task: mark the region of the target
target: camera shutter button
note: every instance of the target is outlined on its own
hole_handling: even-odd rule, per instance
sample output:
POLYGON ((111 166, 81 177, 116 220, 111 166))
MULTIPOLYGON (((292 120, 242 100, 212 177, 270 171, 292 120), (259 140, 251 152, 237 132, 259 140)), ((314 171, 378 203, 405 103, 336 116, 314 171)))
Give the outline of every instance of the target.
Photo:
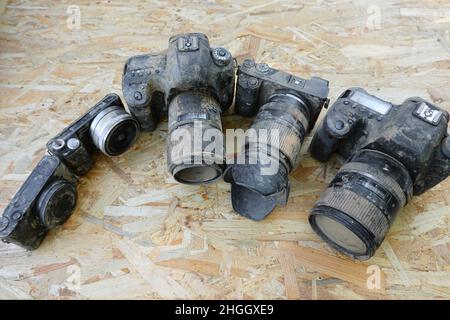
POLYGON ((51 146, 53 150, 57 151, 63 149, 65 145, 65 141, 63 139, 59 138, 57 139, 56 139, 52 142, 51 146))
POLYGON ((11 216, 11 218, 15 221, 17 221, 21 219, 22 217, 22 213, 19 211, 15 211, 11 216))
POLYGON ((253 89, 257 88, 258 84, 258 80, 256 78, 252 77, 251 76, 248 80, 248 86, 253 89))

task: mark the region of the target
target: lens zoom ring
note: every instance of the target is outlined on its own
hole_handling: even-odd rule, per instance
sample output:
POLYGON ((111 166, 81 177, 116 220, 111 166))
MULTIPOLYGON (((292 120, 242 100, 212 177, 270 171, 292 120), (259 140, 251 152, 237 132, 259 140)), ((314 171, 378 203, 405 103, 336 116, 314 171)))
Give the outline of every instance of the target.
POLYGON ((380 185, 385 188, 391 193, 395 196, 400 203, 401 207, 405 206, 407 201, 406 196, 400 185, 392 178, 381 171, 377 170, 373 167, 365 163, 359 162, 349 162, 342 167, 339 172, 352 172, 360 174, 372 179, 376 181, 380 185))
POLYGON ((294 129, 290 127, 287 127, 285 123, 281 123, 274 119, 267 119, 263 120, 260 120, 252 125, 253 129, 257 130, 259 139, 262 137, 258 131, 260 129, 266 129, 268 136, 268 143, 274 147, 277 147, 276 141, 272 141, 271 133, 273 129, 279 131, 279 137, 278 146, 280 151, 289 159, 291 167, 290 169, 291 171, 297 167, 299 163, 300 159, 300 151, 304 137, 301 133, 299 137, 299 131, 294 129))
POLYGON ((343 212, 357 221, 375 235, 375 240, 380 244, 389 228, 389 222, 386 217, 379 208, 365 198, 357 194, 350 190, 342 188, 336 188, 330 187, 321 196, 321 197, 315 206, 328 206, 334 208, 343 212))

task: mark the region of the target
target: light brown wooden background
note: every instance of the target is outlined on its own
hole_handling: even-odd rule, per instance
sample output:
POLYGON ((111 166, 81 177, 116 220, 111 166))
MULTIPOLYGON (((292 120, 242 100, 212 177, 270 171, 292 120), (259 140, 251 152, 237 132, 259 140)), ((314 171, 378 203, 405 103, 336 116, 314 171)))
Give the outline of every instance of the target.
MULTIPOLYGON (((313 160, 306 151, 310 136, 306 142, 301 166, 291 174, 292 189, 288 206, 278 209, 267 219, 259 223, 240 218, 231 210, 229 186, 223 182, 206 186, 191 187, 175 183, 166 172, 164 156, 167 123, 163 122, 154 133, 142 133, 135 148, 123 156, 111 159, 99 155, 96 166, 79 184, 79 202, 74 214, 64 226, 50 233, 38 250, 30 253, 12 245, 0 244, 0 298, 70 299, 75 298, 206 298, 333 299, 450 298, 450 202, 449 179, 412 201, 399 215, 382 247, 373 259, 365 263, 353 262, 332 252, 312 231, 307 222, 308 211, 341 164, 336 157, 325 166, 313 160), (369 290, 366 285, 369 265, 379 266, 383 275, 380 290, 369 290)), ((358 85, 396 104, 411 96, 422 96, 450 111, 450 4, 445 0, 421 1, 294 1, 284 0, 232 1, 210 0, 186 1, 1 1, 0 7, 0 210, 4 208, 45 151, 45 142, 109 92, 121 93, 121 74, 125 59, 132 55, 163 50, 171 34, 195 31, 207 33, 212 45, 227 47, 239 61, 249 56, 303 77, 317 75, 330 80, 332 101, 346 88, 358 85), (81 11, 81 29, 70 30, 66 23, 69 5, 78 5, 81 11)), ((229 114, 224 117, 225 128, 241 127, 251 122, 229 114)))

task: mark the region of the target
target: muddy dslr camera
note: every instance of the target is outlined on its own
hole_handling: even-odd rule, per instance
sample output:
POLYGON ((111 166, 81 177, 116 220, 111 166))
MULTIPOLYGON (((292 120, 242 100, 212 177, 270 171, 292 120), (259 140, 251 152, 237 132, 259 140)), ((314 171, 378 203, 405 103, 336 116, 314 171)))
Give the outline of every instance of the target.
MULTIPOLYGON (((220 114, 229 108, 233 100, 235 67, 234 61, 230 53, 225 48, 211 48, 207 36, 200 33, 190 33, 173 36, 169 39, 168 50, 160 54, 148 54, 131 57, 127 61, 124 68, 122 86, 124 96, 131 113, 135 116, 144 131, 150 131, 154 130, 160 118, 168 113, 168 125, 167 158, 168 170, 178 182, 192 184, 212 182, 222 176, 224 159, 216 159, 216 155, 205 150, 205 144, 199 150, 180 156, 174 156, 174 148, 178 129, 183 129, 192 134, 195 122, 202 124, 202 133, 209 129, 216 130, 223 136, 220 114), (194 162, 194 158, 201 159, 194 162)), ((192 139, 186 143, 194 143, 192 139)))
POLYGON ((30 250, 36 249, 40 244, 49 230, 64 223, 71 215, 76 205, 77 197, 77 181, 79 176, 86 174, 93 164, 92 154, 99 150, 108 156, 118 155, 126 151, 134 142, 139 132, 138 122, 126 112, 120 98, 113 93, 105 97, 85 114, 66 128, 47 143, 49 155, 43 157, 8 205, 0 219, 0 237, 4 242, 13 243, 30 250))
POLYGON ((256 129, 256 133, 261 139, 260 129, 265 129, 269 137, 264 141, 259 140, 257 146, 251 143, 246 143, 243 152, 245 162, 234 164, 228 167, 225 179, 231 183, 231 192, 233 209, 238 213, 254 220, 261 220, 271 212, 277 204, 286 204, 289 193, 289 185, 288 174, 298 166, 300 159, 300 148, 308 131, 312 129, 323 106, 328 105, 328 81, 320 78, 314 77, 308 80, 271 68, 266 63, 256 63, 252 60, 245 60, 238 70, 238 75, 235 106, 236 113, 248 117, 257 114, 250 129, 256 129), (262 169, 273 163, 277 163, 278 170, 272 173, 264 174, 262 169), (278 141, 272 141, 272 132, 278 132, 278 141))
POLYGON ((311 154, 320 161, 327 161, 335 151, 342 156, 346 161, 313 208, 309 218, 312 228, 327 242, 336 249, 354 258, 365 260, 371 258, 383 240, 399 209, 406 205, 413 195, 418 195, 431 188, 449 176, 450 172, 450 139, 447 133, 449 113, 420 98, 409 98, 400 105, 395 105, 371 95, 359 88, 353 88, 344 92, 329 110, 313 138, 310 148, 311 154))

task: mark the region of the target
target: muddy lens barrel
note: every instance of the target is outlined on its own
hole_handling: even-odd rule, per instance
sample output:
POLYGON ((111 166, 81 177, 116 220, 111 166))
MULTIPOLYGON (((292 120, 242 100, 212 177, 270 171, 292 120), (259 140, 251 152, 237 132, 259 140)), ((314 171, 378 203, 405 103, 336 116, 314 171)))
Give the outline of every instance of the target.
POLYGON ((167 142, 167 160, 168 170, 178 182, 186 184, 196 184, 209 183, 217 180, 222 176, 224 163, 223 144, 223 137, 221 119, 221 110, 220 106, 216 100, 208 94, 197 92, 185 92, 179 94, 170 102, 168 110, 168 120, 169 132, 167 142))
POLYGON ((305 103, 300 97, 289 93, 281 94, 275 94, 268 99, 268 102, 261 107, 251 127, 258 132, 262 130, 267 130, 269 134, 276 131, 279 137, 278 146, 271 145, 266 149, 270 150, 270 147, 275 147, 279 149, 281 155, 280 160, 286 168, 289 173, 298 166, 300 159, 300 150, 305 136, 308 129, 309 117, 309 110, 305 103))
POLYGON ((235 211, 242 215, 254 220, 261 220, 271 212, 277 204, 285 204, 289 193, 289 185, 288 174, 299 165, 300 157, 300 149, 308 129, 309 117, 309 110, 303 99, 293 94, 287 93, 278 93, 271 96, 260 109, 251 127, 259 137, 257 146, 249 144, 245 145, 245 164, 234 164, 229 170, 231 185, 232 204, 235 211), (277 162, 277 170, 273 172, 267 167, 277 162), (267 139, 262 139, 262 132, 267 132, 267 139))
POLYGON ((90 126, 90 133, 93 141, 97 148, 107 155, 112 156, 120 155, 130 148, 137 138, 139 131, 139 126, 136 120, 122 108, 118 106, 112 106, 103 110, 95 117, 90 126))
POLYGON ((343 166, 324 192, 312 210, 309 219, 310 224, 319 236, 337 250, 359 260, 366 260, 373 256, 383 240, 399 209, 406 205, 412 194, 412 182, 408 171, 400 162, 386 154, 372 150, 362 150, 357 153, 343 166))

